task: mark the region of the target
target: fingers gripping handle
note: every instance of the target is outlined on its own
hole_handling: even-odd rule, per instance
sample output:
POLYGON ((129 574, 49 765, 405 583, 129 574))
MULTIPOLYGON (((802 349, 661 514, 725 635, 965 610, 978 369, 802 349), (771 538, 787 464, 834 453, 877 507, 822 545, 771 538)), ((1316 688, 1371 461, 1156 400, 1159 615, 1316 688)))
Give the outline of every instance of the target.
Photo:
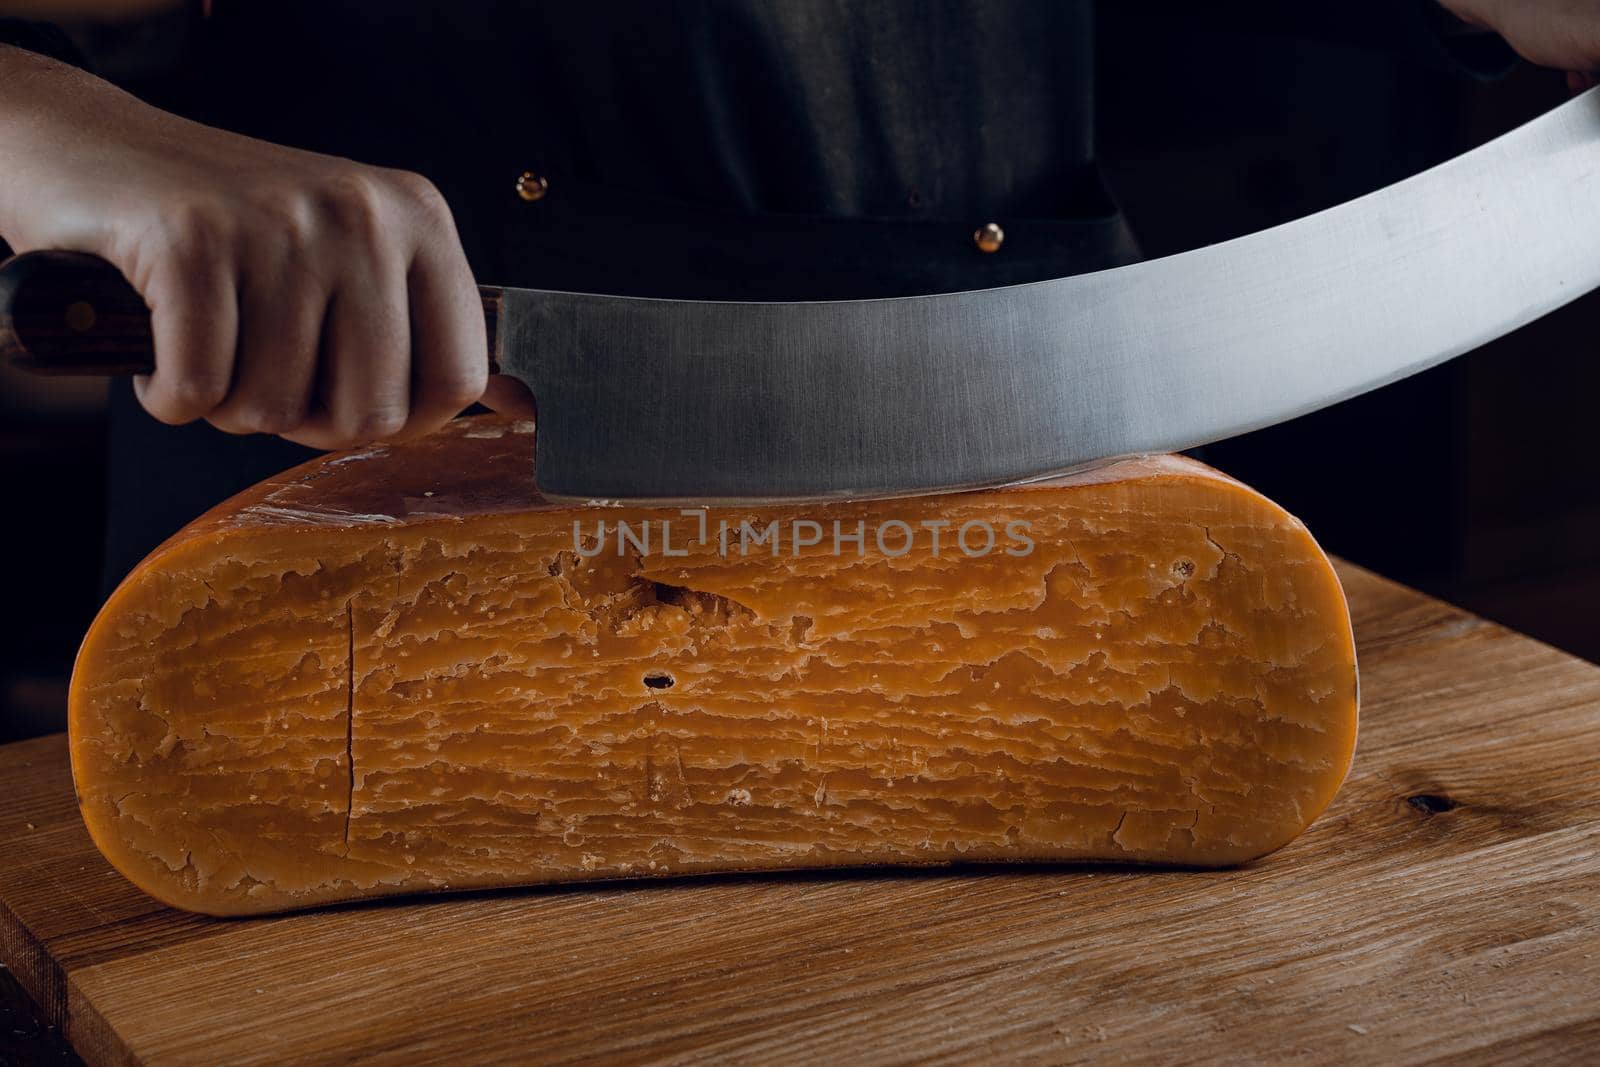
POLYGON ((113 265, 97 257, 76 252, 38 251, 15 256, 0 265, 0 358, 34 373, 50 375, 120 375, 150 373, 156 364, 149 311, 143 299, 113 265))
MULTIPOLYGON (((114 266, 99 257, 77 252, 37 251, 14 256, 0 264, 0 360, 41 375, 110 376, 152 373, 156 364, 149 309, 141 296, 114 266)), ((496 350, 496 322, 500 300, 499 288, 479 286, 488 330, 490 361, 496 350)))

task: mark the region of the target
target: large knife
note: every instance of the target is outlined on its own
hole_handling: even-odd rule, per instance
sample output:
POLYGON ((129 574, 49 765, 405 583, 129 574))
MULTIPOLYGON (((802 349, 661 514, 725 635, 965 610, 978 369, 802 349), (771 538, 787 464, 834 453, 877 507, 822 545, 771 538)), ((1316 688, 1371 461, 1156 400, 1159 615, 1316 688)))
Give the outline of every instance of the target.
MULTIPOLYGON (((1226 243, 1108 271, 997 289, 913 298, 833 302, 749 303, 661 300, 513 289, 483 290, 497 369, 526 381, 537 399, 536 479, 549 498, 694 503, 918 494, 1031 480, 1129 454, 1179 450, 1283 421, 1429 368, 1521 326, 1600 285, 1600 93, 1597 88, 1498 139, 1413 178, 1327 211, 1226 243)), ((21 365, 46 373, 134 373, 152 367, 148 314, 138 295, 104 261, 61 253, 33 253, 0 266, 0 349, 21 365)))

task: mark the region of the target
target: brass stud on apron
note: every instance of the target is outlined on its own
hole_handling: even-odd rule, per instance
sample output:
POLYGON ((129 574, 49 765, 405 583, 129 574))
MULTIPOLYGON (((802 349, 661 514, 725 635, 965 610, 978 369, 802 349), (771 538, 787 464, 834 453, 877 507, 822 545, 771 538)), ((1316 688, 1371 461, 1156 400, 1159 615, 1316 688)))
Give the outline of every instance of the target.
POLYGON ((549 184, 546 178, 529 171, 524 171, 516 180, 516 192, 522 200, 530 202, 541 200, 548 192, 549 184))
POLYGON ((980 227, 973 233, 973 241, 979 251, 987 254, 997 252, 1001 247, 1005 238, 1004 230, 997 224, 990 222, 980 227))

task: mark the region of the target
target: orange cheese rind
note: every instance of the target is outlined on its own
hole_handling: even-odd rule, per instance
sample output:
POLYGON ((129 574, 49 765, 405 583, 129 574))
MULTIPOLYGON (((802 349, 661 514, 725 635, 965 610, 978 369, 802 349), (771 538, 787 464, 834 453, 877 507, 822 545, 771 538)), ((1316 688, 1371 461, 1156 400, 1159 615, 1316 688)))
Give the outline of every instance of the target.
POLYGON ((1335 573, 1305 527, 1263 496, 1192 460, 1168 456, 1133 459, 1044 484, 905 500, 711 510, 702 518, 673 508, 579 507, 543 501, 531 487, 532 424, 484 416, 418 441, 325 456, 270 480, 213 509, 150 555, 105 604, 80 649, 69 702, 73 770, 85 824, 110 863, 151 896, 183 909, 221 915, 263 913, 394 894, 596 879, 872 864, 1051 861, 1227 866, 1254 859, 1285 845, 1327 806, 1346 774, 1356 738, 1357 678, 1349 616, 1335 573), (779 551, 740 551, 741 522, 756 534, 778 523, 779 551))

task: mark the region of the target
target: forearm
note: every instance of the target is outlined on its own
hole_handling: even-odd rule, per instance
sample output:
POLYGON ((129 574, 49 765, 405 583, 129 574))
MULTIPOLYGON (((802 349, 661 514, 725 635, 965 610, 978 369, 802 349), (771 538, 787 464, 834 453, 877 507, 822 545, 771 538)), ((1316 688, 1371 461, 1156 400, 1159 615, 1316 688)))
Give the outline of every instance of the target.
POLYGON ((91 80, 83 57, 69 37, 53 24, 18 18, 0 18, 0 139, 0 149, 11 149, 0 156, 0 165, 26 160, 29 147, 25 139, 51 123, 51 114, 62 105, 72 106, 83 93, 83 84, 91 80))
POLYGON ((1484 5, 1474 0, 1436 0, 1440 7, 1467 25, 1482 28, 1487 28, 1488 24, 1485 20, 1482 9, 1484 5))
POLYGON ((0 235, 15 243, 25 232, 43 183, 52 180, 50 162, 78 149, 72 142, 83 137, 83 118, 97 110, 114 109, 127 94, 62 60, 9 44, 0 43, 0 235))
POLYGON ((169 114, 69 64, 0 44, 0 233, 18 252, 51 247, 100 255, 124 274, 151 307, 155 372, 137 385, 142 404, 156 417, 174 424, 202 417, 228 432, 270 432, 317 447, 339 447, 430 430, 484 394, 486 366, 483 311, 447 205, 424 178, 264 142, 169 114))
POLYGON ((1600 69, 1600 0, 1439 0, 1444 9, 1463 22, 1499 35, 1524 58, 1539 65, 1574 72, 1590 72, 1600 69))

